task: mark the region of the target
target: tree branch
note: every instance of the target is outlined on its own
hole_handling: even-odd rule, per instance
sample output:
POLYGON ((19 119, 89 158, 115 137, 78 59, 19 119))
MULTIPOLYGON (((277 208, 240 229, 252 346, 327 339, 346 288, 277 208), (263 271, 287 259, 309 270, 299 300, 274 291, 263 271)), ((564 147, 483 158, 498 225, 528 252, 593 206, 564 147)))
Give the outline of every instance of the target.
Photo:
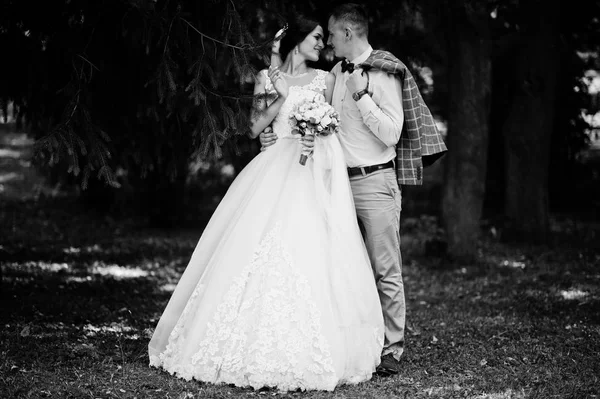
POLYGON ((250 51, 258 49, 264 47, 269 44, 268 42, 254 46, 250 46, 246 45, 242 46, 233 45, 222 41, 205 34, 192 25, 190 22, 183 18, 180 19, 185 23, 202 37, 210 40, 214 42, 230 48, 235 49, 246 51, 250 51))
POLYGON ((254 98, 254 95, 242 95, 236 96, 225 94, 219 93, 212 90, 211 90, 203 84, 199 83, 200 86, 208 93, 218 98, 224 98, 233 100, 237 101, 254 98))

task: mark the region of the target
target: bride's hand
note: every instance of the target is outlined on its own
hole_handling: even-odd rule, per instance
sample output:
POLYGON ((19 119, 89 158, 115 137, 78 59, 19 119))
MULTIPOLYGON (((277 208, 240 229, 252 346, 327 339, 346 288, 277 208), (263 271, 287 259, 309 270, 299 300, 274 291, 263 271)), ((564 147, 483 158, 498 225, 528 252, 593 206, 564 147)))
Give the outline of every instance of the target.
POLYGON ((281 71, 276 67, 270 67, 268 73, 270 79, 278 95, 284 98, 288 98, 287 97, 289 90, 287 83, 283 77, 282 78, 281 71))
POLYGON ((279 67, 282 63, 282 61, 280 53, 279 53, 281 41, 287 28, 282 28, 277 32, 273 41, 272 46, 271 63, 270 65, 274 67, 279 67))

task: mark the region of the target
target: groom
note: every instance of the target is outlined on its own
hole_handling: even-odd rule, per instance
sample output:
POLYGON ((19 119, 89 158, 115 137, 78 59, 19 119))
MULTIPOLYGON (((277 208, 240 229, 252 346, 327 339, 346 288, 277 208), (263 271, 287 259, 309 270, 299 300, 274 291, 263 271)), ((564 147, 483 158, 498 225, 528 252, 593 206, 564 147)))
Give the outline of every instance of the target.
MULTIPOLYGON (((377 372, 382 375, 390 375, 399 373, 399 360, 404 350, 405 304, 400 247, 401 184, 422 184, 422 166, 434 161, 446 151, 443 141, 408 69, 390 53, 371 49, 368 39, 368 18, 363 8, 355 4, 344 4, 334 9, 328 21, 328 45, 332 47, 336 57, 345 59, 335 65, 331 72, 335 77, 332 104, 340 114, 341 128, 338 136, 343 148, 358 218, 363 228, 365 241, 374 273, 382 307, 385 325, 384 349, 377 372)), ((261 133, 260 139, 264 148, 276 140, 275 133, 261 133)))

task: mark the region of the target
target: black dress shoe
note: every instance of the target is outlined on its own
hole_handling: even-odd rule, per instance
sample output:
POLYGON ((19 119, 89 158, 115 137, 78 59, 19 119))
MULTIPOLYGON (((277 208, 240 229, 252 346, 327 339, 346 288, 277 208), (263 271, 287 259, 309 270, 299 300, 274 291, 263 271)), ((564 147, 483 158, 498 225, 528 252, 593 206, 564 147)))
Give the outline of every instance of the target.
POLYGON ((400 362, 394 358, 392 354, 390 353, 381 357, 381 361, 379 365, 376 369, 376 374, 380 376, 384 376, 385 377, 398 374, 400 370, 400 362))

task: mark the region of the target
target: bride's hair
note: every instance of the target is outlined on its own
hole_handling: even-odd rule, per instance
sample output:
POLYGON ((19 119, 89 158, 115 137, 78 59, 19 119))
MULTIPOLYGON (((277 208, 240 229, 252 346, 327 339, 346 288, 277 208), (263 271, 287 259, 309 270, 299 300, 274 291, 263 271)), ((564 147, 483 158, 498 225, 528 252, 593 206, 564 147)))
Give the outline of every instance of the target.
POLYGON ((315 19, 302 14, 297 14, 288 21, 287 29, 280 43, 279 53, 284 61, 288 54, 297 44, 302 42, 316 27, 320 25, 319 21, 315 19))

